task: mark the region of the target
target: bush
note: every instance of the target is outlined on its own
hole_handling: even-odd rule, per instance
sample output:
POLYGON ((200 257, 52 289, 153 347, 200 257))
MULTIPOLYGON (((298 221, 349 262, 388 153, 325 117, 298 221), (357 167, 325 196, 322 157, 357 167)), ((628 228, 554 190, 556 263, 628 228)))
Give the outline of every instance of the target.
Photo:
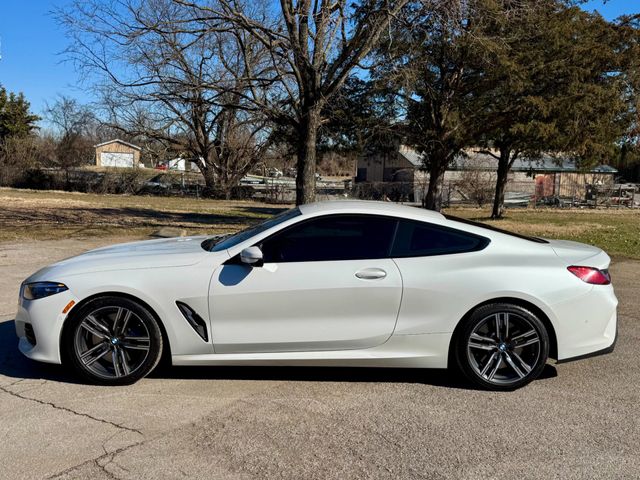
POLYGON ((366 200, 376 200, 398 202, 414 202, 414 191, 415 185, 411 182, 358 182, 353 185, 353 197, 366 200))
POLYGON ((231 187, 229 191, 218 187, 211 189, 206 187, 203 191, 204 196, 216 199, 241 200, 251 199, 255 193, 255 189, 248 185, 238 185, 231 187))
POLYGON ((57 186, 54 176, 47 172, 46 172, 39 168, 32 168, 25 171, 21 179, 15 184, 19 188, 25 188, 41 190, 48 190, 55 189, 57 186))

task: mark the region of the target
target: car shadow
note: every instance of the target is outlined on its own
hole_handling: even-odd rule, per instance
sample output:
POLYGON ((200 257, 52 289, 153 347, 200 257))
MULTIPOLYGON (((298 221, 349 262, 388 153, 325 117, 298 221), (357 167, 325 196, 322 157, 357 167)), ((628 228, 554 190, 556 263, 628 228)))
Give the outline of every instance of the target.
POLYGON ((60 365, 50 364, 34 361, 27 358, 18 351, 18 341, 13 320, 8 320, 0 323, 0 375, 18 380, 22 379, 35 380, 49 380, 67 383, 81 383, 81 380, 75 378, 60 365))
MULTIPOLYGON (((423 384, 454 389, 474 390, 476 389, 453 371, 440 369, 376 368, 332 367, 243 366, 162 366, 150 374, 150 378, 174 380, 240 380, 265 381, 322 382, 408 383, 415 384, 423 384)), ((39 379, 65 383, 82 384, 83 382, 68 372, 63 366, 32 361, 21 354, 17 347, 17 339, 13 320, 0 322, 0 375, 16 379, 39 379)), ((553 378, 557 376, 556 367, 547 364, 539 379, 553 378)))

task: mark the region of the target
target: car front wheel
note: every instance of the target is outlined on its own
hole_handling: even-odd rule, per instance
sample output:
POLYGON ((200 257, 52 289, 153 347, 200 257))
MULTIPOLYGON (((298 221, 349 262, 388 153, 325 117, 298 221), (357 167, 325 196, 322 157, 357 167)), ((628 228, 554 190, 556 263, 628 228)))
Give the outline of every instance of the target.
POLYGON ((155 318, 144 306, 131 299, 119 297, 99 297, 80 307, 69 319, 62 338, 63 360, 84 378, 94 383, 106 385, 124 385, 133 383, 145 376, 155 368, 161 357, 163 345, 161 331, 155 318))
POLYGON ((468 380, 483 388, 491 390, 511 390, 524 386, 539 376, 545 366, 549 351, 549 337, 544 325, 536 315, 521 306, 503 303, 496 303, 483 306, 474 311, 465 321, 456 339, 455 348, 456 364, 468 380))

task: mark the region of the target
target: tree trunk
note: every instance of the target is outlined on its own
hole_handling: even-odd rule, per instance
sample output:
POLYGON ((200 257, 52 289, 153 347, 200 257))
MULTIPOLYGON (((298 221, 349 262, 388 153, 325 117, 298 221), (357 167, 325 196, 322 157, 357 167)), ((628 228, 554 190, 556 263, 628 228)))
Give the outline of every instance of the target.
POLYGON ((448 158, 444 152, 434 152, 434 156, 430 159, 428 191, 424 199, 424 208, 437 211, 440 211, 442 207, 442 178, 446 170, 448 162, 448 158))
POLYGON ((511 165, 511 150, 507 148, 500 148, 500 152, 496 182, 495 194, 491 219, 498 219, 502 218, 504 211, 504 202, 505 190, 509 172, 511 165))
POLYGON ((205 181, 205 187, 203 191, 203 196, 208 197, 213 197, 215 192, 216 182, 215 174, 213 167, 205 165, 199 165, 205 181))
POLYGON ((315 193, 316 156, 317 138, 318 131, 320 124, 320 116, 319 109, 310 109, 301 123, 299 130, 297 161, 296 194, 296 205, 311 203, 315 201, 315 193))

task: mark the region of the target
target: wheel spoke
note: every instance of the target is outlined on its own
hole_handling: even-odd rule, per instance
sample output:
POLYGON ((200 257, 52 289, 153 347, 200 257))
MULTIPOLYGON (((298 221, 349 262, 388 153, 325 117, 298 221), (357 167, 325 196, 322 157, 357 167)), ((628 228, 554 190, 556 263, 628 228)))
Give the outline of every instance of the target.
POLYGON ((93 316, 90 315, 85 318, 80 326, 94 335, 102 339, 108 339, 110 336, 110 332, 108 328, 100 322, 93 316))
POLYGON ((123 335, 125 332, 129 321, 131 317, 132 313, 131 311, 123 308, 119 308, 116 314, 113 326, 113 331, 114 335, 123 335))
POLYGON ((503 316, 503 324, 504 328, 503 341, 509 338, 509 313, 504 313, 503 316))
POLYGON ((130 372, 130 368, 124 349, 118 347, 116 349, 120 358, 121 365, 125 375, 128 375, 130 372))
POLYGON ((535 330, 530 330, 526 332, 513 338, 512 341, 514 347, 518 348, 530 345, 539 342, 539 338, 535 330))
POLYGON ((120 364, 120 360, 118 352, 118 349, 114 348, 113 350, 112 348, 112 359, 114 370, 115 376, 118 377, 122 376, 122 372, 120 364))
POLYGON ((501 320, 499 312, 498 314, 495 314, 495 319, 496 337, 500 343, 503 341, 501 325, 501 320))
POLYGON ((87 366, 91 365, 96 361, 101 358, 108 353, 109 349, 109 345, 105 342, 101 342, 80 355, 80 360, 87 366))
POLYGON ((494 339, 484 336, 478 334, 474 332, 470 336, 470 340, 467 345, 471 348, 473 348, 490 351, 495 349, 497 346, 496 342, 494 339))
POLYGON ((150 341, 149 337, 124 337, 119 344, 122 348, 126 349, 143 350, 148 350, 150 347, 150 341))
POLYGON ((481 376, 485 376, 490 367, 493 363, 495 359, 499 356, 499 352, 495 351, 491 356, 484 367, 481 372, 480 371, 481 376))
POLYGON ((519 354, 513 351, 510 354, 524 370, 527 374, 532 371, 532 366, 528 365, 520 356, 519 354))
POLYGON ((514 370, 517 375, 521 378, 525 377, 526 374, 520 370, 513 360, 509 353, 505 352, 504 351, 504 355, 506 363, 514 370))
POLYGON ((502 364, 502 356, 500 355, 498 355, 498 359, 494 367, 491 371, 492 372, 488 375, 487 380, 492 381, 497 371, 500 367, 502 364))

